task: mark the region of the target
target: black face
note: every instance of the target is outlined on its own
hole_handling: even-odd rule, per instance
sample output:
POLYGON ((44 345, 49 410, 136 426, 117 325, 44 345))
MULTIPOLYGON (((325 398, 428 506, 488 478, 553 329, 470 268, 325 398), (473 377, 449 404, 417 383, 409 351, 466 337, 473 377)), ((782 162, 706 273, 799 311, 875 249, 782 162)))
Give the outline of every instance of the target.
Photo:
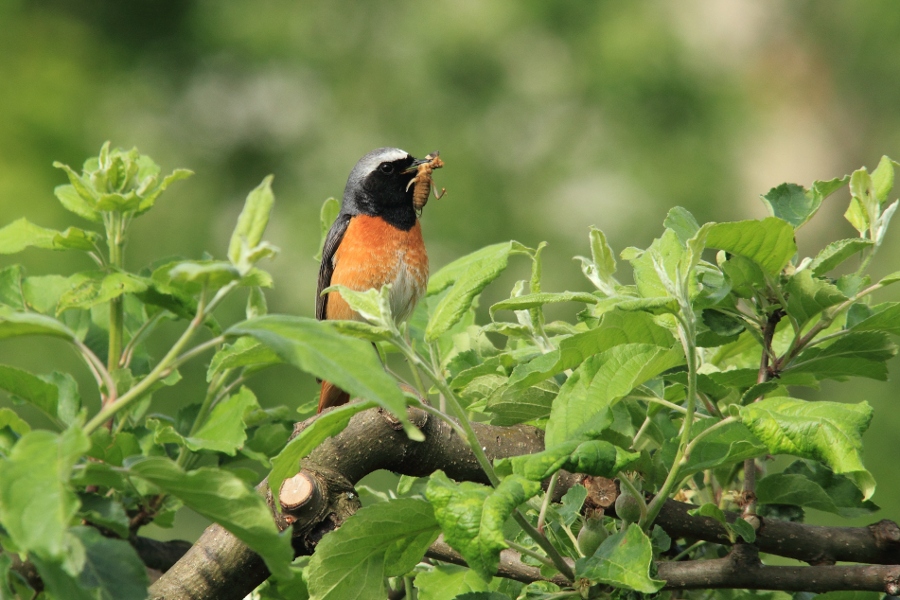
POLYGON ((407 230, 414 226, 417 218, 412 201, 413 191, 409 184, 416 174, 414 168, 411 172, 407 172, 417 160, 404 151, 394 148, 382 148, 369 153, 360 160, 351 172, 344 194, 342 212, 349 214, 363 214, 381 217, 396 227, 407 230))
POLYGON ((415 172, 404 172, 412 166, 415 159, 409 155, 397 160, 380 162, 365 178, 363 184, 365 191, 383 208, 407 205, 412 206, 412 189, 407 190, 409 183, 415 176, 415 172))

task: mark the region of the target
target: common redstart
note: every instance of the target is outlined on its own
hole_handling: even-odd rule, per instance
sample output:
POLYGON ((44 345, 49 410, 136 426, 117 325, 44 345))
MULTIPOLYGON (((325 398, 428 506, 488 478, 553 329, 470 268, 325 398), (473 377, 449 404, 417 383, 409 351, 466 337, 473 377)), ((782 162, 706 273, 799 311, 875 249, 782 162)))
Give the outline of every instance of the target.
MULTIPOLYGON (((354 290, 363 291, 391 283, 390 304, 393 315, 399 321, 406 319, 412 312, 418 300, 425 294, 429 272, 427 255, 417 214, 413 202, 413 187, 409 184, 415 176, 417 167, 429 159, 418 160, 398 148, 379 148, 363 156, 351 171, 344 192, 340 211, 325 240, 319 274, 315 316, 320 320, 362 320, 336 291, 323 295, 321 291, 332 285, 342 285, 354 290)), ((318 411, 348 403, 349 394, 327 381, 322 381, 318 411)))

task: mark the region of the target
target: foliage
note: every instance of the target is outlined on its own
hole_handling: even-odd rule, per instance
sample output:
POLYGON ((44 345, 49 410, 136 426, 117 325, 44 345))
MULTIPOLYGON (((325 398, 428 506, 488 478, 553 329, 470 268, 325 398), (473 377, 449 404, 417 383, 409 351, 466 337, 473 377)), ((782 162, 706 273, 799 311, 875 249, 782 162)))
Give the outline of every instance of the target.
MULTIPOLYGON (((28 411, 0 409, 0 545, 34 564, 46 586, 45 597, 143 598, 147 583, 128 539, 150 522, 165 526, 182 504, 223 525, 263 557, 274 578, 257 592, 262 597, 348 598, 379 598, 399 580, 414 584, 422 597, 550 598, 585 593, 595 583, 647 594, 661 589, 654 563, 670 545, 652 526, 664 500, 678 494, 700 505, 696 513, 724 521, 723 509, 736 507, 744 463, 769 454, 795 456, 798 461, 759 480, 759 507, 811 508, 848 516, 871 513, 875 481, 863 463, 862 437, 873 415, 867 402, 802 401, 794 390, 857 376, 883 381, 900 325, 898 303, 872 304, 872 293, 900 279, 896 274, 873 281, 866 268, 882 244, 897 202, 889 203, 895 164, 885 157, 875 170, 805 187, 785 183, 763 197, 772 215, 762 220, 699 224, 683 207, 668 212, 662 234, 645 249, 627 248, 618 255, 632 267, 634 284, 619 281, 615 254, 600 230, 589 231, 591 257, 577 257, 594 291, 550 292, 542 290, 542 244, 533 249, 516 242, 497 243, 457 260, 432 276, 427 296, 406 326, 395 322, 384 290, 340 291, 367 323, 322 323, 306 318, 266 314, 264 289, 272 278, 256 265, 278 250, 262 239, 274 201, 270 176, 250 193, 228 246, 227 259, 168 260, 133 272, 123 266, 125 240, 135 218, 150 210, 169 184, 189 174, 181 169, 164 178, 149 157, 105 146, 79 172, 60 164, 70 181, 56 190, 62 206, 101 231, 73 227, 57 232, 20 219, 0 230, 0 252, 14 253, 30 247, 86 253, 96 264, 94 271, 30 277, 18 264, 0 271, 0 337, 51 336, 71 346, 96 381, 99 410, 92 391, 82 397, 70 373, 35 374, 0 365, 0 384, 21 406, 39 409, 45 420, 27 419, 28 411), (363 509, 322 541, 310 562, 293 564, 289 538, 276 530, 265 500, 246 483, 248 462, 269 470, 272 489, 299 470, 302 457, 361 410, 377 405, 395 414, 413 440, 423 437, 405 418, 408 403, 445 420, 469 443, 490 485, 453 481, 439 471, 418 487, 404 482, 383 502, 363 509), (245 382, 264 369, 281 362, 336 383, 365 400, 326 414, 285 445, 293 419, 287 410, 263 410, 245 382), (537 482, 548 477, 552 488, 561 469, 618 479, 628 495, 626 519, 581 514, 584 490, 574 487, 557 506, 537 482), (831 243, 816 256, 799 259, 793 234, 814 216, 826 196, 848 184, 852 201, 845 215, 860 237, 831 243), (491 463, 474 435, 473 422, 534 424, 546 431, 544 452, 491 463), (211 351, 206 396, 171 416, 148 412, 154 390, 179 383, 179 366, 211 351), (562 574, 571 587, 511 584, 495 577, 501 552, 512 547, 547 576, 562 574), (516 261, 530 261, 530 278, 515 283, 509 298, 491 307, 491 322, 477 326, 474 309, 484 289, 516 261), (471 571, 419 562, 439 534, 466 559, 471 571), (223 326, 213 314, 222 301, 242 289, 248 291, 247 319, 223 326), (160 359, 152 359, 145 346, 165 320, 180 326, 182 334, 160 359), (544 306, 566 302, 583 307, 574 322, 547 321, 544 306)), ((29 598, 30 591, 1 560, 2 589, 29 598)), ((727 524, 732 539, 754 540, 753 518, 727 524)), ((707 550, 695 545, 682 554, 701 558, 707 550)))

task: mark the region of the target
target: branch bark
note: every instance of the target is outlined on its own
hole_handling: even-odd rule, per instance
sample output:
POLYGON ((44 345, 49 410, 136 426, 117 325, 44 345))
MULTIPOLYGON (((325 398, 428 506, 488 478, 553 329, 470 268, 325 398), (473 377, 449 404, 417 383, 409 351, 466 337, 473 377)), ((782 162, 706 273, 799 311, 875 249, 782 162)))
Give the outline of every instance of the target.
MULTIPOLYGON (((353 487, 363 476, 381 468, 411 476, 425 476, 440 468, 452 479, 488 483, 467 444, 445 423, 417 409, 410 409, 410 420, 424 432, 426 442, 409 441, 398 422, 389 414, 374 408, 354 416, 346 429, 317 448, 305 459, 299 478, 285 483, 293 489, 289 504, 275 519, 280 528, 293 527, 294 547, 298 554, 310 554, 323 535, 336 528, 359 508, 353 487), (296 489, 309 490, 298 495, 296 489)), ((213 524, 184 557, 151 587, 151 598, 172 600, 241 599, 267 578, 269 573, 260 558, 222 528, 213 524)), ((755 546, 763 552, 794 558, 818 565, 828 565, 840 560, 891 565, 900 564, 900 527, 887 520, 867 528, 828 528, 766 519, 762 519, 755 546)), ((490 459, 533 453, 543 450, 543 432, 530 426, 499 427, 474 423, 476 433, 490 459)), ((725 528, 713 519, 686 515, 693 506, 669 500, 665 503, 656 521, 673 538, 685 538, 729 544, 725 528)), ((726 563, 711 561, 660 564, 661 572, 681 581, 680 588, 694 586, 700 573, 717 574, 717 587, 758 588, 759 581, 736 574, 728 580, 726 563)), ((842 580, 871 587, 845 587, 828 589, 885 589, 886 584, 871 588, 878 579, 894 573, 889 570, 835 567, 815 567, 837 569, 820 573, 841 573, 842 580)), ((584 479, 577 475, 562 473, 555 491, 558 496, 584 479)), ((807 581, 804 577, 821 577, 816 570, 792 574, 793 581, 807 581)), ((273 503, 265 481, 258 487, 273 503)), ((311 420, 297 425, 294 431, 301 431, 311 420)), ((739 517, 737 513, 728 513, 729 520, 739 517)), ((507 551, 510 562, 519 562, 507 551)))

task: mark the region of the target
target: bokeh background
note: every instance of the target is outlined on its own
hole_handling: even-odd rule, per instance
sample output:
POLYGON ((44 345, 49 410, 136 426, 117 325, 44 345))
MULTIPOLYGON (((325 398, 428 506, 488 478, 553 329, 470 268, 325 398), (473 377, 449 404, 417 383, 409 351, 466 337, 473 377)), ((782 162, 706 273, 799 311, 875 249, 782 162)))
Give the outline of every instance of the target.
MULTIPOLYGON (((697 0, 454 2, 211 0, 1 0, 0 5, 0 224, 24 216, 44 226, 63 228, 76 218, 61 210, 51 191, 66 178, 50 165, 55 159, 77 167, 107 140, 148 153, 166 170, 187 166, 197 175, 172 187, 155 209, 134 224, 125 259, 131 269, 165 256, 222 255, 244 197, 267 173, 275 173, 276 209, 267 237, 283 251, 269 266, 277 285, 268 295, 271 311, 308 315, 313 314, 320 205, 329 196, 340 197, 347 174, 359 156, 378 146, 400 146, 418 157, 438 148, 448 166, 435 177, 450 193, 425 209, 424 228, 434 269, 485 244, 513 238, 531 246, 546 239, 545 290, 589 289, 571 255, 586 254, 588 225, 602 227, 614 247, 646 246, 659 232, 668 207, 684 205, 701 220, 733 220, 764 215, 758 195, 784 181, 805 184, 846 174, 864 164, 873 169, 882 153, 900 158, 900 6, 893 0, 848 3, 768 0, 697 0)), ((875 497, 885 518, 900 519, 898 384, 856 380, 824 387, 817 397, 873 403, 877 415, 866 438, 867 464, 880 483, 875 497)), ((0 361, 47 371, 82 368, 64 345, 42 340, 0 343, 0 361)), ((263 404, 303 405, 315 393, 312 379, 284 367, 252 383, 263 404)), ((841 217, 849 197, 844 191, 831 198, 800 237, 801 254, 855 233, 841 217)), ((90 268, 87 259, 65 253, 30 251, 17 257, 0 257, 0 267, 21 260, 33 275, 90 268)), ((898 268, 900 232, 895 232, 873 267, 878 275, 898 268)), ((506 295, 513 281, 526 275, 528 265, 521 261, 487 293, 483 306, 506 295)), ((203 367, 187 369, 185 394, 202 393, 203 367)), ((169 535, 192 538, 203 524, 187 515, 169 535)), ((186 400, 161 393, 154 400, 162 411, 186 400)), ((225 320, 243 313, 240 301, 224 307, 225 320)), ((91 396, 92 382, 84 377, 82 395, 91 396)), ((829 522, 828 515, 810 514, 812 522, 829 522)))

